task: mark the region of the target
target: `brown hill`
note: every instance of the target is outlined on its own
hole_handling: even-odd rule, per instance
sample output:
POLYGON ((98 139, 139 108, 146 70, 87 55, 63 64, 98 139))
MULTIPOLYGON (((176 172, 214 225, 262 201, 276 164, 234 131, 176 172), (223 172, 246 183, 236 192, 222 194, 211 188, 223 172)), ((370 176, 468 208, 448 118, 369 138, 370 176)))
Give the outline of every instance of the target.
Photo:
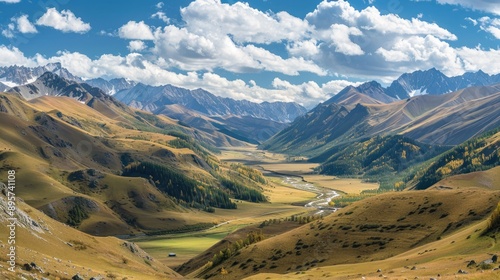
MULTIPOLYGON (((112 237, 94 237, 60 223, 48 217, 36 209, 25 203, 18 197, 17 201, 16 222, 15 244, 16 250, 15 272, 10 272, 6 267, 9 244, 3 244, 0 248, 1 255, 0 259, 4 267, 0 273, 0 278, 5 279, 39 279, 45 277, 45 279, 69 279, 77 274, 86 279, 93 277, 106 277, 106 279, 121 279, 125 277, 141 279, 181 279, 181 276, 154 259, 134 244, 112 237)), ((0 221, 4 224, 8 224, 7 218, 11 218, 8 214, 7 196, 0 194, 0 221)), ((10 236, 9 227, 3 226, 0 230, 1 236, 10 236)))
MULTIPOLYGON (((0 139, 0 176, 5 177, 7 169, 15 169, 19 175, 18 195, 31 205, 57 220, 74 226, 83 231, 96 235, 134 234, 141 231, 154 232, 181 229, 187 226, 209 226, 208 221, 213 222, 220 219, 207 212, 202 212, 186 206, 201 207, 174 197, 158 189, 161 182, 146 176, 142 178, 121 176, 123 168, 133 162, 153 162, 171 170, 183 178, 193 178, 197 185, 223 196, 229 202, 229 190, 222 191, 220 176, 227 177, 232 171, 200 145, 206 139, 214 140, 208 133, 181 126, 171 119, 133 110, 110 98, 97 98, 96 102, 84 104, 72 98, 45 96, 27 102, 12 94, 0 94, 0 124, 3 129, 0 139)), ((245 180, 245 186, 258 189, 259 184, 243 176, 233 176, 232 180, 245 180)), ((205 142, 205 146, 210 148, 210 142, 205 142)))
POLYGON ((340 106, 334 103, 320 105, 306 115, 298 119, 288 128, 282 131, 261 146, 266 149, 296 154, 318 155, 325 150, 341 143, 350 142, 375 135, 400 134, 426 144, 456 145, 482 133, 500 126, 500 111, 497 106, 500 102, 500 85, 470 88, 442 95, 431 95, 417 96, 409 99, 388 104, 359 104, 352 109, 347 106, 340 106))
POLYGON ((228 260, 204 273, 203 277, 218 279, 229 277, 237 279, 260 273, 288 273, 307 270, 313 268, 333 265, 361 263, 386 259, 442 238, 488 217, 500 199, 500 193, 478 189, 456 190, 413 191, 384 194, 358 202, 320 220, 313 222, 291 231, 249 246, 228 260), (227 274, 221 275, 221 267, 227 274))

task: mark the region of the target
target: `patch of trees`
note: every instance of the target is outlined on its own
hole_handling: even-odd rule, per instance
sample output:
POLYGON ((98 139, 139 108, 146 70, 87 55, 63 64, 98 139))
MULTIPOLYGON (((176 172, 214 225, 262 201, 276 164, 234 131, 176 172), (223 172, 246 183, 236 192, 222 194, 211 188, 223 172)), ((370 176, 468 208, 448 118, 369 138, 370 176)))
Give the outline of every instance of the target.
POLYGON ((255 189, 247 187, 244 185, 240 183, 227 179, 223 177, 220 177, 219 181, 221 182, 221 185, 231 191, 235 198, 247 201, 254 202, 266 202, 267 200, 265 196, 262 193, 255 189))
MULTIPOLYGON (((90 217, 89 216, 89 215, 85 209, 80 203, 76 203, 69 211, 68 214, 68 218, 66 223, 71 226, 76 227, 80 225, 82 221, 90 217)), ((77 202, 76 199, 75 202, 77 202)))
POLYGON ((246 238, 237 241, 232 244, 219 252, 219 253, 214 255, 211 261, 209 261, 205 267, 210 268, 215 266, 223 262, 228 259, 232 256, 236 254, 238 251, 247 246, 260 241, 264 239, 264 235, 263 235, 262 231, 252 231, 247 234, 246 238))
POLYGON ((231 169, 238 172, 240 174, 249 178, 254 181, 258 183, 265 184, 267 183, 267 180, 266 180, 261 172, 255 169, 241 164, 236 164, 234 163, 230 165, 231 169))
POLYGON ((222 190, 213 186, 202 185, 202 184, 173 169, 163 165, 147 162, 135 162, 124 168, 123 175, 133 177, 141 177, 152 180, 157 188, 169 195, 175 198, 182 204, 195 208, 214 211, 212 207, 230 209, 237 209, 236 204, 231 201, 228 194, 222 190))
POLYGON ((500 129, 496 129, 476 138, 467 141, 439 157, 436 161, 427 168, 416 172, 410 179, 418 182, 415 187, 417 189, 425 189, 445 178, 452 175, 461 174, 490 169, 496 166, 500 165, 500 140, 498 140, 500 135, 500 129))
POLYGON ((325 158, 330 153, 330 157, 320 167, 320 173, 339 176, 348 175, 361 175, 376 176, 396 172, 400 172, 415 164, 429 159, 445 151, 448 148, 432 146, 420 143, 406 137, 399 135, 382 137, 378 136, 336 147, 317 158, 325 158))

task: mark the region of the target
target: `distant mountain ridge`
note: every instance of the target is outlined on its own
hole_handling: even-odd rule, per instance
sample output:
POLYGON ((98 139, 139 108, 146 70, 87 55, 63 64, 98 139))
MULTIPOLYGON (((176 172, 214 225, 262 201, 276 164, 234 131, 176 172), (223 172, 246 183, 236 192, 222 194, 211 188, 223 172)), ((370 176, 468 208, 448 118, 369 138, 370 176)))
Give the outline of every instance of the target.
POLYGON ((15 92, 21 95, 24 99, 29 100, 39 97, 48 95, 49 96, 65 96, 74 98, 82 102, 88 102, 93 96, 104 97, 105 93, 98 88, 89 85, 84 83, 79 83, 64 78, 52 72, 45 72, 33 82, 25 85, 13 87, 8 90, 10 92, 15 92))
POLYGON ((120 91, 125 89, 129 89, 137 85, 137 83, 133 81, 123 78, 117 78, 109 80, 106 80, 102 78, 98 78, 94 79, 86 80, 85 83, 89 84, 89 85, 100 88, 102 90, 106 93, 110 95, 112 95, 120 91))
POLYGON ((178 104, 195 111, 211 116, 227 116, 232 115, 241 117, 246 116, 286 123, 292 121, 297 117, 306 113, 307 111, 304 107, 296 103, 286 102, 269 102, 257 103, 245 100, 236 100, 217 96, 203 89, 189 90, 171 85, 157 86, 148 86, 141 83, 127 90, 122 90, 114 95, 117 99, 132 107, 152 112, 160 110, 167 105, 178 104))
POLYGON ((438 95, 452 92, 469 87, 478 86, 486 86, 500 83, 500 74, 490 75, 480 70, 476 72, 468 72, 460 76, 448 77, 437 69, 433 68, 428 70, 402 74, 397 80, 393 81, 389 87, 385 88, 375 81, 367 82, 357 87, 349 86, 344 89, 324 103, 328 104, 333 102, 345 105, 352 105, 358 103, 374 104, 381 103, 389 103, 397 100, 401 100, 420 95, 438 95))
MULTIPOLYGON (((84 80, 74 75, 71 73, 59 63, 50 63, 44 66, 33 67, 17 66, 17 65, 5 67, 0 67, 0 83, 10 88, 31 83, 47 72, 51 72, 65 79, 81 83, 84 80)), ((6 88, 2 89, 2 85, 0 85, 0 90, 5 90, 6 88)))

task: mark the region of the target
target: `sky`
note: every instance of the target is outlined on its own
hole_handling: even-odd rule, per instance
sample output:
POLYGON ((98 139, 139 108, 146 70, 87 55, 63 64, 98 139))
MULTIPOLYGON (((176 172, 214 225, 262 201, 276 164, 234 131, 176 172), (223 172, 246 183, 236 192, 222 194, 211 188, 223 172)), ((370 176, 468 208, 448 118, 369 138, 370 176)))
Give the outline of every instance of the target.
POLYGON ((346 86, 374 80, 386 85, 403 73, 435 68, 450 76, 481 70, 490 74, 500 73, 500 4, 498 0, 351 0, 326 1, 310 0, 253 0, 249 1, 205 0, 155 0, 85 0, 0 0, 0 66, 22 65, 32 67, 58 61, 72 73, 86 79, 99 78, 125 78, 151 85, 169 84, 190 89, 203 88, 217 95, 258 102, 267 101, 295 101, 309 108, 331 97, 346 86))

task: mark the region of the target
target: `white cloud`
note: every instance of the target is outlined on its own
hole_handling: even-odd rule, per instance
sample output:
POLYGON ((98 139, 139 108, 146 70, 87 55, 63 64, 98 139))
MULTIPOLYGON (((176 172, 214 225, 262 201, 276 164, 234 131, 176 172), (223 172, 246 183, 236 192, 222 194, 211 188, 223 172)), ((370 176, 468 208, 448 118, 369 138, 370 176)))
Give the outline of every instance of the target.
POLYGON ((319 53, 320 52, 317 40, 315 39, 309 39, 311 40, 299 41, 295 41, 291 42, 286 46, 287 50, 292 56, 308 58, 313 57, 319 53))
POLYGON ((46 26, 65 32, 85 33, 89 31, 91 28, 90 24, 86 23, 80 18, 76 17, 74 13, 69 10, 63 10, 60 12, 53 8, 49 8, 36 22, 37 25, 46 26))
MULTIPOLYGON (((357 10, 344 0, 336 1, 322 1, 315 10, 307 14, 305 20, 311 25, 310 37, 300 41, 289 43, 287 49, 290 55, 311 53, 307 57, 323 68, 334 74, 340 74, 363 79, 375 79, 385 82, 392 80, 404 72, 417 70, 428 65, 434 66, 431 62, 426 62, 419 58, 428 55, 436 57, 435 49, 423 50, 428 47, 440 49, 453 50, 446 41, 453 41, 458 40, 456 35, 434 23, 430 23, 418 18, 406 19, 394 14, 383 14, 375 7, 370 6, 362 10, 357 10), (415 46, 403 46, 406 40, 412 40, 415 46)), ((447 74, 457 74, 457 65, 456 56, 445 52, 435 66, 447 74)))
POLYGON ((15 28, 15 24, 13 23, 11 23, 7 25, 7 28, 2 30, 2 35, 7 38, 13 38, 14 36, 15 28))
POLYGON ((456 75, 463 73, 463 66, 461 61, 456 52, 448 43, 442 41, 431 35, 425 37, 413 36, 397 42, 390 51, 381 48, 376 52, 384 56, 385 60, 391 62, 411 62, 411 65, 417 66, 421 69, 428 69, 434 67, 441 69, 445 74, 456 75))
POLYGON ((500 6, 497 0, 437 0, 438 3, 443 4, 459 5, 463 7, 495 14, 500 16, 500 6))
POLYGON ((138 22, 132 21, 130 21, 118 29, 118 33, 120 38, 128 39, 141 40, 153 40, 154 38, 153 34, 150 27, 142 21, 138 22))
POLYGON ((159 2, 155 5, 157 9, 162 9, 164 5, 164 3, 163 2, 159 2))
POLYGON ((358 45, 351 40, 350 36, 362 36, 363 34, 358 28, 354 27, 349 27, 343 24, 335 24, 337 23, 331 25, 330 29, 320 32, 321 36, 320 37, 331 44, 334 48, 336 52, 346 55, 360 55, 364 54, 364 52, 359 45, 358 45))
POLYGON ((138 51, 142 51, 142 50, 146 49, 146 45, 143 41, 139 40, 133 40, 129 42, 128 49, 132 52, 138 51))
POLYGON ((470 17, 466 17, 465 20, 470 21, 475 27, 478 23, 478 22, 477 20, 470 17))
POLYGON ((16 24, 17 22, 17 27, 20 33, 36 33, 38 32, 36 28, 29 20, 27 15, 22 15, 16 19, 15 20, 16 24))
POLYGON ((96 59, 91 59, 85 55, 77 52, 58 52, 56 56, 45 58, 38 54, 33 57, 26 57, 19 49, 0 46, 0 66, 17 65, 31 66, 44 65, 48 63, 59 62, 72 73, 86 79, 101 77, 108 78, 126 77, 132 80, 155 86, 169 84, 190 89, 203 88, 217 95, 237 99, 244 99, 257 102, 268 101, 274 101, 297 102, 309 107, 316 105, 318 102, 325 101, 344 87, 354 83, 344 80, 336 80, 320 85, 312 81, 297 85, 276 78, 272 88, 265 88, 258 85, 252 80, 246 82, 240 79, 231 80, 214 73, 207 73, 199 74, 192 71, 185 74, 175 73, 161 67, 139 53, 131 53, 125 56, 120 56, 108 54, 103 55, 96 59))
POLYGON ((489 33, 495 37, 496 39, 500 39, 500 18, 493 18, 493 19, 489 17, 482 17, 476 21, 476 25, 479 21, 480 29, 489 33))
POLYGON ((494 74, 500 73, 500 64, 491 62, 500 61, 500 49, 491 49, 485 50, 479 47, 473 48, 463 47, 456 50, 458 54, 464 62, 464 69, 467 71, 475 71, 482 70, 487 73, 494 74))
POLYGON ((189 32, 188 28, 180 28, 170 25, 162 29, 155 30, 155 45, 153 52, 164 59, 168 65, 190 71, 205 70, 211 70, 219 68, 238 73, 245 73, 261 71, 271 71, 283 73, 289 75, 297 75, 303 71, 310 72, 325 76, 326 72, 311 61, 298 57, 283 58, 263 48, 250 44, 245 46, 237 45, 229 36, 221 34, 211 34, 201 35, 189 32))
POLYGON ((264 13, 251 7, 247 3, 237 2, 233 5, 227 4, 222 4, 220 0, 197 0, 192 2, 186 7, 181 9, 181 13, 183 20, 187 23, 186 27, 190 32, 198 34, 205 34, 230 35, 237 44, 249 42, 265 44, 285 40, 297 40, 303 37, 307 33, 309 26, 305 21, 295 17, 285 12, 280 12, 276 14, 264 13))
POLYGON ((0 45, 0 67, 3 66, 19 65, 28 66, 33 66, 37 65, 37 55, 33 58, 27 58, 18 48, 14 47, 8 47, 4 45, 0 45))
POLYGON ((152 15, 151 14, 151 18, 157 18, 168 24, 169 22, 170 24, 170 19, 168 18, 164 12, 159 11, 157 12, 152 15))
POLYGON ((18 3, 22 1, 20 0, 0 0, 0 2, 9 3, 18 3))

